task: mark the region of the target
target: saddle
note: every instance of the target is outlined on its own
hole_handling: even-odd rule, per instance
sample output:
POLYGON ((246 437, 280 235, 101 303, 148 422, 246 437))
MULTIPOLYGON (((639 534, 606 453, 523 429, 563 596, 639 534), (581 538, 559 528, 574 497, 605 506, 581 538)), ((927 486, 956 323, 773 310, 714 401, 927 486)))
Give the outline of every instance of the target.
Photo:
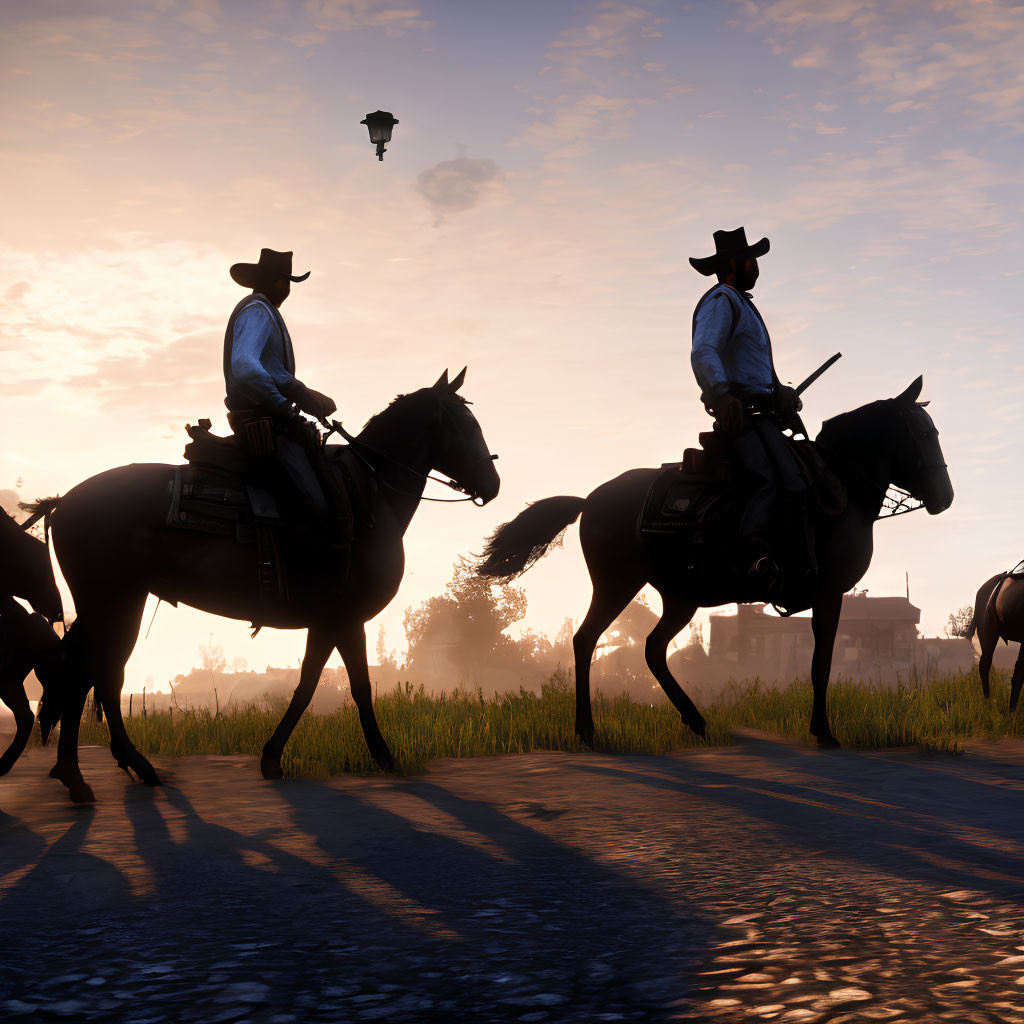
MULTIPOLYGON (((196 426, 185 425, 190 441, 183 450, 187 465, 176 466, 166 524, 170 528, 233 537, 236 543, 255 546, 261 599, 279 601, 288 599, 288 577, 286 529, 289 525, 287 511, 258 477, 253 459, 237 436, 225 437, 211 433, 211 420, 201 418, 196 426)), ((355 461, 350 453, 343 451, 331 467, 339 470, 339 479, 335 482, 350 505, 358 505, 363 522, 373 524, 369 509, 372 488, 355 469, 355 461)))
MULTIPOLYGON (((741 513, 747 496, 742 479, 737 473, 727 439, 716 431, 701 432, 698 437, 701 448, 686 448, 682 462, 663 464, 660 473, 651 484, 638 521, 638 532, 650 534, 699 533, 702 526, 709 526, 741 513)), ((821 513, 828 516, 836 516, 845 511, 847 500, 846 489, 813 441, 787 439, 810 498, 821 513)), ((690 538, 699 544, 700 538, 690 538)))
MULTIPOLYGON (((679 570, 719 577, 722 566, 733 560, 738 526, 751 492, 733 459, 728 440, 716 431, 699 434, 700 449, 686 448, 682 462, 664 464, 651 484, 636 525, 639 539, 660 535, 669 543, 663 555, 671 561, 673 550, 686 558, 679 570)), ((810 440, 789 440, 790 448, 806 487, 805 505, 811 505, 823 515, 836 516, 846 510, 846 487, 831 469, 821 452, 810 440)), ((790 593, 786 602, 777 597, 772 600, 784 615, 806 606, 802 593, 790 593), (780 601, 789 608, 788 613, 778 606, 780 601)), ((785 521, 777 515, 776 532, 784 552, 794 543, 785 521)), ((807 506, 798 510, 791 507, 787 514, 805 517, 813 510, 807 506)), ((754 593, 747 599, 764 600, 766 595, 754 593)))

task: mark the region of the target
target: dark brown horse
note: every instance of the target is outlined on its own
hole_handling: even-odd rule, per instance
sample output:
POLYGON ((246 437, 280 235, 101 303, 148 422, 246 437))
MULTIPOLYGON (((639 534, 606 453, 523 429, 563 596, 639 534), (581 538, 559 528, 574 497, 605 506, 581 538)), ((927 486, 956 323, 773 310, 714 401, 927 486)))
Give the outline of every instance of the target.
MULTIPOLYGON (((590 608, 574 637, 576 673, 576 732, 590 744, 594 731, 589 682, 591 660, 599 637, 640 589, 649 582, 663 597, 663 614, 646 641, 646 662, 687 725, 699 735, 705 735, 705 720, 666 667, 667 644, 689 623, 697 608, 758 599, 746 581, 724 565, 709 574, 688 571, 694 561, 679 538, 637 533, 637 521, 657 469, 634 469, 598 487, 587 497, 554 497, 536 503, 493 533, 478 570, 484 575, 509 578, 527 570, 569 524, 582 514, 579 536, 594 588, 590 608)), ((868 569, 872 553, 872 531, 890 483, 908 490, 934 515, 948 508, 954 495, 932 420, 917 400, 923 384, 920 377, 896 399, 878 401, 827 421, 816 440, 849 491, 846 511, 833 517, 818 516, 814 524, 818 574, 805 606, 813 609, 814 652, 811 665, 814 696, 810 730, 821 746, 837 746, 827 717, 826 694, 843 593, 853 587, 868 569)))
POLYGON ((31 613, 11 598, 0 599, 0 698, 13 712, 16 725, 15 737, 0 757, 0 776, 6 775, 25 749, 35 720, 24 684, 29 673, 34 670, 40 681, 49 680, 54 672, 58 670, 60 639, 44 616, 38 613, 31 613))
MULTIPOLYGON (((964 634, 968 639, 977 633, 980 646, 979 671, 984 695, 987 700, 990 695, 989 680, 994 651, 999 640, 1018 642, 1024 641, 1024 579, 1007 573, 1000 573, 986 581, 977 592, 972 619, 964 634)), ((1016 709, 1024 681, 1024 644, 1017 656, 1012 676, 1009 708, 1011 712, 1016 709)))
MULTIPOLYGON (((365 622, 377 615, 394 597, 404 572, 403 536, 421 500, 428 472, 436 468, 483 504, 497 495, 500 481, 477 421, 458 392, 465 370, 449 383, 447 370, 435 385, 397 398, 386 410, 373 417, 351 445, 362 461, 359 472, 372 498, 356 524, 351 565, 342 596, 328 596, 316 579, 292 588, 292 598, 270 606, 261 602, 253 547, 237 545, 232 538, 168 529, 165 525, 174 466, 134 465, 111 470, 84 481, 52 504, 51 530, 58 559, 74 598, 77 617, 65 640, 67 670, 58 694, 45 687, 39 722, 45 728, 58 713, 63 720, 53 775, 66 783, 76 803, 94 799, 79 770, 77 746, 80 719, 88 689, 93 686, 108 720, 112 752, 119 765, 152 786, 159 782, 155 770, 129 739, 119 710, 124 666, 134 647, 148 593, 224 616, 274 627, 309 630, 298 686, 282 721, 262 751, 261 768, 264 778, 280 778, 283 747, 311 699, 327 659, 336 646, 342 656, 369 750, 378 765, 388 771, 395 763, 375 719, 365 646, 365 622)), ((328 445, 328 461, 339 458, 341 446, 328 445)))
POLYGON ((26 746, 35 719, 24 686, 24 682, 31 669, 37 668, 40 675, 45 674, 44 665, 52 655, 60 640, 49 624, 63 619, 61 600, 54 578, 47 544, 28 533, 7 514, 0 510, 0 698, 14 713, 17 734, 0 758, 0 776, 7 774, 26 746), (15 596, 28 601, 38 614, 32 615, 15 601, 15 596))

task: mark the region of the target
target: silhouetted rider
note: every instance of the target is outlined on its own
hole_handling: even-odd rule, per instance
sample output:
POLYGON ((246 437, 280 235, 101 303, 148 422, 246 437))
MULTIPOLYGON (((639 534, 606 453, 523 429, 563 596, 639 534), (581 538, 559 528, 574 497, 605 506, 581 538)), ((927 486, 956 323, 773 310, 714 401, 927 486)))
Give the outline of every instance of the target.
POLYGON ((755 490, 741 518, 739 538, 739 568, 751 577, 762 577, 770 587, 778 582, 780 575, 773 535, 774 508, 779 496, 792 503, 791 516, 803 518, 803 482, 782 429, 788 426, 802 406, 793 388, 783 386, 776 375, 768 331, 749 294, 759 276, 757 258, 768 252, 770 244, 766 237, 749 246, 743 226, 735 230, 714 232, 715 254, 705 258, 690 258, 691 265, 704 276, 717 275, 719 283, 702 297, 694 311, 691 364, 702 391, 702 400, 729 441, 736 459, 755 481, 755 490))
POLYGON ((292 275, 292 253, 263 248, 258 263, 238 263, 229 268, 232 279, 253 291, 239 302, 229 318, 225 334, 224 369, 229 424, 253 457, 270 459, 290 492, 285 496, 296 507, 310 552, 328 557, 331 540, 329 528, 329 504, 322 484, 323 464, 313 467, 320 458, 315 428, 299 416, 300 411, 322 420, 337 409, 330 397, 311 389, 295 377, 295 362, 291 339, 279 309, 290 293, 291 283, 305 281, 310 274, 292 275))

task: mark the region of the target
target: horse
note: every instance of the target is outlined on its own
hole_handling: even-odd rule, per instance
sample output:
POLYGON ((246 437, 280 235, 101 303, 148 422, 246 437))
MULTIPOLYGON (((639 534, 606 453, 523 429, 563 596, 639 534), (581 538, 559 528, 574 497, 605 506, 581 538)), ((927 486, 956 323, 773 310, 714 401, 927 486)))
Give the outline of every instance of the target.
POLYGON ((236 544, 235 538, 169 528, 165 525, 175 466, 142 463, 113 469, 83 481, 62 497, 36 506, 48 514, 55 552, 74 599, 77 616, 66 637, 66 668, 59 688, 45 687, 39 717, 45 731, 61 718, 57 760, 50 774, 65 783, 75 803, 95 799, 78 766, 78 732, 85 699, 92 687, 107 718, 111 751, 120 767, 148 785, 160 784, 155 770, 128 738, 119 706, 125 666, 135 644, 148 594, 231 618, 279 628, 306 628, 307 635, 299 682, 285 714, 261 753, 261 773, 266 779, 282 778, 281 759, 287 740, 312 697, 328 657, 336 646, 345 664, 367 747, 378 767, 391 772, 396 764, 375 718, 366 654, 365 625, 393 599, 404 573, 403 535, 420 503, 429 472, 440 471, 467 497, 482 505, 496 497, 501 483, 479 425, 459 391, 466 369, 449 382, 447 369, 434 385, 398 397, 346 445, 325 445, 325 459, 334 472, 346 446, 357 456, 354 472, 367 504, 355 521, 349 571, 342 585, 329 589, 321 577, 302 578, 284 598, 261 595, 253 547, 236 544))
MULTIPOLYGON (((1024 642, 1024 579, 1010 573, 999 573, 983 583, 977 592, 972 619, 962 634, 969 639, 977 633, 981 651, 978 665, 984 697, 990 698, 989 680, 994 651, 999 640, 1024 642)), ((1008 710, 1013 712, 1017 707, 1024 680, 1024 645, 1022 645, 1014 666, 1008 710)))
POLYGON ((0 758, 0 777, 7 774, 25 748, 35 721, 24 686, 27 675, 35 666, 42 674, 44 658, 52 654, 59 640, 50 623, 63 620, 62 602, 54 577, 47 544, 28 533, 8 513, 0 511, 0 698, 15 715, 16 735, 0 758), (37 614, 31 614, 14 600, 15 596, 26 600, 37 614))
POLYGON ((62 621, 63 613, 61 598, 54 577, 47 544, 30 534, 9 515, 0 509, 0 598, 20 597, 51 622, 62 621))
POLYGON ((16 725, 16 735, 0 757, 0 778, 9 772, 26 747, 35 720, 24 685, 25 679, 34 668, 39 680, 49 679, 58 670, 60 639, 48 620, 40 613, 27 611, 22 605, 10 598, 0 599, 0 698, 13 712, 16 725))
MULTIPOLYGON (((750 581, 726 564, 701 573, 690 570, 696 560, 688 544, 678 537, 642 533, 636 528, 647 495, 660 469, 633 469, 599 486, 586 497, 560 496, 537 501, 490 536, 476 570, 484 576, 511 579, 526 571, 581 515, 580 540, 593 586, 592 604, 573 638, 576 682, 576 733, 585 744, 592 745, 594 733, 589 681, 592 656, 600 636, 643 586, 650 583, 663 597, 663 614, 645 641, 646 663, 689 728, 704 738, 706 721, 669 671, 666 658, 668 643, 685 627, 699 607, 765 599, 752 593, 750 581)), ((877 401, 826 421, 815 442, 847 489, 847 505, 842 513, 828 516, 812 510, 815 554, 818 568, 803 606, 812 608, 814 645, 811 670, 814 697, 809 729, 820 747, 839 747, 828 720, 826 695, 843 595, 865 574, 872 556, 872 526, 881 511, 890 483, 908 491, 933 515, 945 510, 952 502, 953 492, 933 422, 918 399, 924 382, 919 376, 899 397, 877 401)))

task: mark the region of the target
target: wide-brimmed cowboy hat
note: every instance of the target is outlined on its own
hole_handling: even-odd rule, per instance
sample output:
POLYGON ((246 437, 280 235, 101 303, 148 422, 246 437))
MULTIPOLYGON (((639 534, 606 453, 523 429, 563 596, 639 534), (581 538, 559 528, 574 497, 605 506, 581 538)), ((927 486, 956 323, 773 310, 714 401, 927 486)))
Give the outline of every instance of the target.
POLYGON ((258 263, 238 263, 231 266, 229 273, 233 280, 244 287, 254 288, 259 284, 274 280, 280 277, 286 277, 293 282, 305 281, 310 275, 309 271, 302 275, 296 276, 292 274, 292 252, 280 252, 262 247, 258 263))
POLYGON ((747 242, 744 226, 732 231, 719 230, 713 233, 716 250, 714 255, 702 258, 689 258, 690 264, 702 275, 709 276, 717 272, 722 265, 729 259, 743 260, 749 258, 757 258, 769 252, 770 244, 767 236, 750 246, 747 242))

